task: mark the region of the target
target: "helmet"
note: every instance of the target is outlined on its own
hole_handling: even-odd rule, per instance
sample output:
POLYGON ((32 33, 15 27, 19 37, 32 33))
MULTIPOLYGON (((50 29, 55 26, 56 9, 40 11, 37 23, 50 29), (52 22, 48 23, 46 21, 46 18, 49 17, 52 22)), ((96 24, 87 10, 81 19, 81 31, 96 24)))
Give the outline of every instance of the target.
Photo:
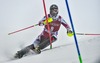
POLYGON ((58 6, 55 4, 54 4, 50 6, 50 10, 57 9, 58 9, 58 6))
POLYGON ((56 17, 58 13, 58 6, 54 4, 50 6, 50 14, 53 16, 51 17, 56 17))

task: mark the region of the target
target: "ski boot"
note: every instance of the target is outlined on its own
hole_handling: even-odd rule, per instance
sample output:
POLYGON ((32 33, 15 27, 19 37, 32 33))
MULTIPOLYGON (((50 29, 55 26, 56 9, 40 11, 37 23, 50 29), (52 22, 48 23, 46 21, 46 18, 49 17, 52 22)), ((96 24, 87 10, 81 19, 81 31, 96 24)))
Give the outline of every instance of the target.
POLYGON ((37 54, 40 54, 41 52, 41 51, 38 45, 36 48, 35 46, 35 49, 32 50, 37 54))
POLYGON ((17 51, 17 52, 14 57, 15 58, 22 58, 25 53, 24 51, 17 51))
POLYGON ((15 58, 22 58, 24 54, 20 51, 17 51, 17 52, 14 57, 15 58))

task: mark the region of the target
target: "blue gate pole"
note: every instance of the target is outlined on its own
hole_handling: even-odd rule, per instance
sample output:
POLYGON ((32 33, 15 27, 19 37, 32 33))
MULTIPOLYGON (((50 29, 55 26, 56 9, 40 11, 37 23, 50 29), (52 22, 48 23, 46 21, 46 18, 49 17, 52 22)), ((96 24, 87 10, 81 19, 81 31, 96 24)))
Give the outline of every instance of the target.
POLYGON ((77 50, 78 54, 78 56, 80 63, 82 63, 82 59, 79 48, 77 38, 76 36, 74 27, 71 15, 69 7, 68 2, 69 1, 65 0, 66 4, 66 5, 68 12, 69 17, 72 28, 72 30, 74 33, 74 38, 77 50))

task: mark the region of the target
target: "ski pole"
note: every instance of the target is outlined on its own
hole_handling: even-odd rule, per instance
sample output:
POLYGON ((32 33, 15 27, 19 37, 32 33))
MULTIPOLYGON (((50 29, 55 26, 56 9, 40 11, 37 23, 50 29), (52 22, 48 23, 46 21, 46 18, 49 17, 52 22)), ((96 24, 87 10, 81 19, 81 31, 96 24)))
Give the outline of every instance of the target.
POLYGON ((40 24, 36 24, 31 26, 18 30, 10 33, 7 34, 9 35, 22 31, 33 27, 38 25, 40 24))
POLYGON ((100 34, 95 34, 83 33, 75 33, 78 35, 100 35, 100 34))

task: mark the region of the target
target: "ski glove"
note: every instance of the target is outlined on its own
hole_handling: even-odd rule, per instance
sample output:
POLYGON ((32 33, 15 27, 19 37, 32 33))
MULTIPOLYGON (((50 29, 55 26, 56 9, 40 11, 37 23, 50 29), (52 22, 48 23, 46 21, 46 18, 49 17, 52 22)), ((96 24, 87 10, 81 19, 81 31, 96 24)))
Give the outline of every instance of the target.
POLYGON ((67 30, 67 34, 70 38, 71 37, 73 36, 73 32, 71 30, 67 30))
POLYGON ((45 25, 47 25, 47 20, 48 22, 49 23, 50 23, 54 20, 51 18, 49 18, 42 23, 45 25))

